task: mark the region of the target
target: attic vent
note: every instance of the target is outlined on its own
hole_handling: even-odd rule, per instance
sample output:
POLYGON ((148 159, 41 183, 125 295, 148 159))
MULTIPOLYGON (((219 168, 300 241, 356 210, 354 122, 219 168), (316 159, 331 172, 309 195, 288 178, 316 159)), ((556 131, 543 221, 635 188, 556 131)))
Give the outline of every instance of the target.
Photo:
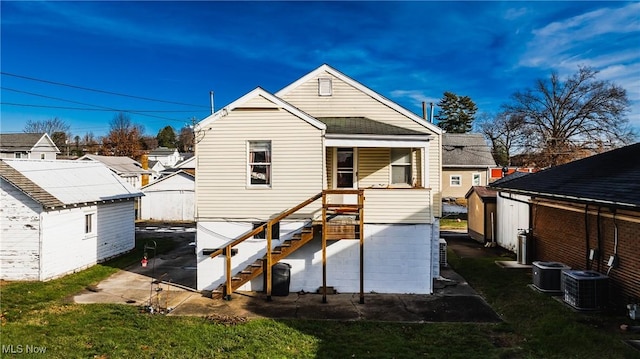
POLYGON ((331 78, 320 78, 318 79, 319 87, 318 85, 319 96, 332 96, 332 83, 331 78))

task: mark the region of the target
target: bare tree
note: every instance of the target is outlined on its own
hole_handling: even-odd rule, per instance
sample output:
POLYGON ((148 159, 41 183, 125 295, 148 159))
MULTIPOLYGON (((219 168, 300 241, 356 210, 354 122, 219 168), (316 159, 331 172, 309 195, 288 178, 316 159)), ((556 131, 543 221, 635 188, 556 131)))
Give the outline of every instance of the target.
POLYGON ((127 156, 133 158, 139 158, 142 153, 140 144, 140 140, 142 136, 143 130, 142 126, 132 123, 130 117, 123 113, 117 113, 110 123, 110 132, 103 139, 103 145, 101 151, 102 155, 123 156, 127 156))
POLYGON ((563 81, 553 72, 549 80, 537 80, 535 87, 514 94, 512 102, 504 106, 507 115, 522 118, 528 130, 527 145, 538 153, 541 160, 540 166, 553 166, 570 161, 601 149, 615 148, 621 145, 631 143, 636 137, 625 114, 628 112, 629 101, 624 89, 608 81, 596 80, 597 71, 589 67, 580 67, 578 71, 563 81))
POLYGON ((186 126, 180 130, 178 137, 178 146, 180 152, 193 152, 194 148, 194 132, 192 127, 186 126))
POLYGON ((28 133, 47 133, 50 137, 56 132, 61 132, 66 134, 70 128, 70 125, 65 122, 57 117, 46 120, 36 121, 28 120, 23 128, 23 132, 28 133))
POLYGON ((525 151, 526 138, 529 136, 529 130, 522 116, 502 112, 494 116, 486 114, 482 114, 479 119, 478 127, 480 131, 492 143, 492 153, 497 164, 503 166, 507 166, 511 165, 511 158, 516 150, 520 152, 525 151))

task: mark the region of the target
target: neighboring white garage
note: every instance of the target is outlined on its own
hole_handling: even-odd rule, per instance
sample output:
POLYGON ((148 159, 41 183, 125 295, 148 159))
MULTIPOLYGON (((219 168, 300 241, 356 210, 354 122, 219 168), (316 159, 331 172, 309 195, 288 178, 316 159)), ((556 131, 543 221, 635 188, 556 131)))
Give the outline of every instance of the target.
POLYGON ((141 198, 141 220, 166 221, 195 221, 195 177, 190 173, 183 171, 179 171, 162 178, 141 188, 145 196, 141 198))

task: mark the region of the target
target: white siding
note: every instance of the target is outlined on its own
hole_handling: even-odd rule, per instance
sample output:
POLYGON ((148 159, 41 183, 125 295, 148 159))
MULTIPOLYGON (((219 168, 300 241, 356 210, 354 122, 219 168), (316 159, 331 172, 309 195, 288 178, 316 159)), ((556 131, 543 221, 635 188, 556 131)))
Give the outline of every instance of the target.
POLYGON ((164 190, 149 192, 145 191, 145 196, 141 198, 141 220, 172 221, 195 221, 195 195, 193 190, 189 191, 183 190, 164 190))
POLYGON ((431 212, 430 191, 427 189, 410 189, 366 189, 364 194, 365 198, 365 204, 364 217, 365 223, 392 223, 396 224, 401 223, 407 224, 416 223, 431 223, 433 214, 431 212))
POLYGON ((513 200, 497 195, 497 227, 496 240, 498 245, 513 252, 517 251, 517 236, 521 229, 526 229, 530 228, 529 218, 529 204, 517 201, 523 201, 527 202, 530 198, 526 196, 502 193, 504 196, 513 198, 513 200))
POLYGON ((131 200, 86 207, 47 212, 42 215, 42 255, 41 280, 47 280, 80 270, 133 249, 135 245, 134 202, 131 200), (88 213, 94 213, 95 231, 93 235, 84 235, 85 215, 88 213))
POLYGON ((148 220, 181 221, 194 221, 195 217, 195 182, 192 176, 185 174, 177 174, 152 184, 142 189, 145 196, 141 198, 141 219, 148 220))
POLYGON ((358 175, 359 187, 364 188, 374 186, 387 186, 390 181, 390 148, 360 148, 358 151, 358 156, 359 164, 358 175))
POLYGON ((39 249, 40 217, 39 212, 43 210, 40 205, 5 181, 0 179, 0 278, 7 280, 38 280, 40 258, 39 249))
POLYGON ((284 110, 272 109, 258 110, 236 110, 217 120, 203 130, 202 138, 197 145, 197 168, 196 187, 197 217, 201 219, 266 219, 311 197, 323 190, 323 161, 324 151, 321 131, 299 118, 284 110), (272 159, 272 184, 270 188, 251 187, 247 185, 247 141, 271 141, 272 159))
MULTIPOLYGON (((394 293, 432 294, 433 264, 432 225, 366 225, 365 230, 364 257, 364 292, 394 293)), ((354 240, 331 241, 327 249, 327 284, 334 287, 340 292, 359 292, 359 242, 354 240)), ((294 292, 299 291, 315 292, 322 284, 322 259, 321 240, 315 239, 280 262, 291 264, 291 277, 290 290, 294 292)), ((224 280, 224 258, 211 259, 206 256, 198 256, 198 289, 213 289, 224 280)), ((229 235, 231 223, 199 223, 198 234, 198 253, 201 253, 201 241, 215 233, 229 235)), ((238 255, 233 257, 234 272, 261 255, 251 256, 250 246, 264 249, 264 239, 258 243, 250 243, 244 248, 239 248, 238 255)), ((260 276, 241 288, 241 290, 263 290, 263 277, 260 276)), ((249 228, 250 224, 246 224, 245 229, 249 228)))

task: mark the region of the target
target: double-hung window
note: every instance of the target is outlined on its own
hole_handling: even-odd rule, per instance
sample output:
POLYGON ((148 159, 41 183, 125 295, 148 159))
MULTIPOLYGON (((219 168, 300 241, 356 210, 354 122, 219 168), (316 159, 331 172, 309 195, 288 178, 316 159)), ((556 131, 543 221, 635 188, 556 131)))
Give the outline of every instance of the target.
POLYGON ((248 173, 249 175, 249 185, 254 186, 271 186, 271 169, 272 165, 271 158, 271 141, 249 141, 248 173))
POLYGON ((472 176, 472 185, 475 186, 480 186, 481 184, 481 174, 479 173, 473 173, 472 176))
POLYGON ((85 236, 89 236, 95 233, 95 213, 85 213, 84 230, 85 236))
POLYGON ((405 148, 391 148, 391 184, 403 184, 412 185, 412 162, 411 149, 405 148))
POLYGON ((455 187, 461 186, 462 184, 462 180, 460 175, 450 175, 450 186, 455 187))

